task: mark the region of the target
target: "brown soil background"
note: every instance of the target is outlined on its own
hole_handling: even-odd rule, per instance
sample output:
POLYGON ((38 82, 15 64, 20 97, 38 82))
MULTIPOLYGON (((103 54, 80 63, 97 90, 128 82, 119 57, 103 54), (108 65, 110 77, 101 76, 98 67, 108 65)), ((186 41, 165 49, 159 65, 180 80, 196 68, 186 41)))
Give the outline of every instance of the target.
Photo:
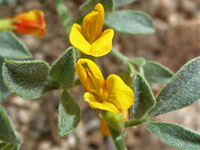
MULTIPOLYGON (((156 33, 152 35, 131 35, 116 33, 113 46, 126 55, 130 57, 143 57, 149 60, 154 60, 159 62, 168 67, 175 72, 186 62, 191 59, 200 55, 200 0, 141 0, 133 4, 126 6, 120 9, 129 9, 140 10, 149 13, 152 17, 156 29, 156 33)), ((65 138, 57 138, 57 129, 58 105, 60 96, 62 92, 61 90, 54 91, 46 94, 40 98, 35 100, 26 100, 16 96, 12 95, 3 105, 10 116, 15 128, 25 142, 21 145, 21 150, 110 150, 115 149, 112 142, 112 139, 104 137, 99 133, 99 123, 98 114, 87 105, 83 100, 84 89, 80 86, 75 88, 71 91, 82 110, 82 119, 76 130, 65 138)), ((17 35, 30 50, 34 59, 45 60, 51 65, 68 46, 70 45, 61 22, 58 16, 52 1, 48 0, 43 6, 36 0, 16 0, 16 2, 6 6, 0 6, 0 17, 11 16, 27 11, 34 8, 40 9, 44 11, 47 24, 47 33, 44 39, 40 39, 34 36, 27 36, 17 35)), ((163 143, 153 135, 142 125, 135 128, 127 129, 127 135, 125 140, 129 150, 173 150, 175 149, 163 143)), ((154 120, 176 123, 180 124, 190 129, 200 132, 200 124, 198 116, 200 115, 200 101, 186 108, 159 116, 154 120)), ((98 63, 102 70, 105 76, 111 73, 119 74, 125 67, 120 61, 110 54, 98 59, 98 63)), ((78 17, 81 13, 78 8, 85 0, 64 0, 70 12, 73 17, 78 17)), ((161 89, 161 85, 151 84, 155 94, 161 89)))

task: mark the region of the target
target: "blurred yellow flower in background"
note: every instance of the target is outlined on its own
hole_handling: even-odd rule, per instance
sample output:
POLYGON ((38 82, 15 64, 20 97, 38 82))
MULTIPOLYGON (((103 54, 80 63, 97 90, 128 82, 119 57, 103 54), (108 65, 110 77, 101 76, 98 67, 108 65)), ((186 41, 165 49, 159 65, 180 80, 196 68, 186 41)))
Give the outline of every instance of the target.
POLYGON ((33 34, 40 37, 44 37, 46 31, 45 26, 46 28, 46 23, 44 17, 44 13, 42 11, 38 10, 31 10, 31 11, 17 15, 18 16, 8 18, 8 19, 12 19, 17 21, 11 24, 16 28, 12 31, 22 34, 33 34))

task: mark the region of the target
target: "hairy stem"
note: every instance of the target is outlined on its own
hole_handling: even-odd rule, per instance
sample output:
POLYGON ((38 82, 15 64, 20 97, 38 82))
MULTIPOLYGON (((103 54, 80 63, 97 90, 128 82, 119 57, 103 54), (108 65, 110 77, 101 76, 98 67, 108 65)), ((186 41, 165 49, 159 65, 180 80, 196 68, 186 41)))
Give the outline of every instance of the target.
POLYGON ((125 128, 135 126, 140 124, 146 121, 144 120, 129 120, 124 122, 124 126, 125 128))
POLYGON ((61 1, 63 0, 53 0, 54 3, 56 7, 56 9, 59 15, 63 22, 64 28, 65 28, 68 35, 69 35, 70 31, 71 31, 72 23, 71 19, 68 12, 67 8, 63 2, 61 1))
POLYGON ((118 150, 127 150, 127 148, 119 131, 115 130, 115 129, 108 125, 112 138, 117 149, 118 150))
POLYGON ((113 55, 119 59, 124 63, 126 63, 128 59, 127 57, 115 49, 112 49, 111 52, 113 55))

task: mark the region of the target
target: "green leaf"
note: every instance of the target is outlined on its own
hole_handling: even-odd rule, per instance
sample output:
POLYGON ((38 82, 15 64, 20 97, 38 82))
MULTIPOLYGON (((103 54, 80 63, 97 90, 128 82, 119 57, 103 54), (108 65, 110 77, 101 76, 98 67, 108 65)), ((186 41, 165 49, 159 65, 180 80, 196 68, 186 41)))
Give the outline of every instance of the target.
POLYGON ((167 85, 163 88, 159 94, 156 99, 156 104, 154 108, 150 111, 149 115, 152 117, 165 113, 182 108, 187 106, 193 103, 200 98, 200 57, 198 57, 188 62, 178 71, 167 85))
POLYGON ((65 136, 73 131, 77 126, 80 120, 81 116, 80 108, 79 107, 76 103, 72 96, 66 91, 64 91, 61 98, 59 105, 59 112, 58 129, 58 136, 60 137, 65 136))
POLYGON ((10 3, 16 1, 14 0, 0 0, 0 4, 5 4, 6 5, 10 3))
POLYGON ((146 60, 142 57, 138 57, 130 59, 131 63, 133 63, 135 65, 140 66, 144 66, 146 64, 146 60))
POLYGON ((143 66, 145 78, 149 81, 147 82, 154 83, 165 83, 169 81, 173 76, 173 72, 169 70, 169 69, 162 65, 156 62, 150 61, 149 61, 143 66))
POLYGON ((67 88, 69 88, 73 87, 73 84, 75 72, 75 54, 75 49, 72 47, 70 47, 60 56, 52 66, 50 70, 50 75, 54 80, 58 82, 62 85, 67 88))
POLYGON ((89 12, 90 11, 94 9, 94 8, 97 3, 101 3, 104 7, 105 12, 112 12, 113 11, 113 7, 114 3, 113 0, 88 0, 80 6, 80 10, 83 11, 89 12))
POLYGON ((2 72, 2 67, 4 59, 0 57, 0 101, 1 103, 4 99, 5 100, 10 96, 10 92, 6 86, 3 81, 2 72))
POLYGON ((63 23, 64 27, 65 28, 68 35, 69 35, 73 24, 67 8, 65 5, 65 3, 61 0, 53 0, 54 3, 56 7, 56 9, 63 23))
POLYGON ((125 5, 128 4, 138 1, 136 0, 114 0, 114 4, 115 8, 117 8, 125 5))
POLYGON ((168 123, 160 122, 148 122, 146 125, 147 128, 156 136, 163 142, 167 144, 180 149, 189 150, 199 150, 200 148, 200 134, 196 132, 190 130, 178 125, 168 123))
POLYGON ((11 122, 8 117, 2 106, 0 106, 0 149, 3 150, 10 150, 12 149, 10 148, 17 149, 17 146, 18 148, 21 142, 22 142, 20 138, 15 132, 15 131, 12 126, 11 122))
POLYGON ((111 28, 112 28, 119 32, 133 34, 150 34, 154 33, 154 26, 151 17, 145 13, 137 11, 127 10, 121 10, 123 11, 118 11, 106 14, 105 22, 104 23, 111 28))
POLYGON ((132 107, 132 111, 133 115, 134 118, 140 120, 144 118, 150 110, 155 104, 156 102, 154 98, 153 94, 150 87, 143 77, 138 73, 137 72, 134 78, 133 84, 134 98, 134 103, 132 107))
POLYGON ((20 146, 21 145, 9 144, 11 143, 1 142, 0 140, 0 150, 18 150, 20 146))
POLYGON ((12 32, 0 32, 0 56, 4 58, 13 59, 22 59, 31 58, 32 56, 30 52, 28 50, 23 44, 12 32))
POLYGON ((17 95, 28 99, 34 99, 39 97, 43 94, 48 91, 56 88, 57 87, 54 88, 51 86, 55 85, 51 79, 48 79, 49 67, 47 63, 43 61, 15 61, 5 60, 4 64, 3 65, 3 76, 5 83, 9 89, 11 91, 17 95))
POLYGON ((44 4, 46 1, 47 0, 37 0, 42 4, 44 4))

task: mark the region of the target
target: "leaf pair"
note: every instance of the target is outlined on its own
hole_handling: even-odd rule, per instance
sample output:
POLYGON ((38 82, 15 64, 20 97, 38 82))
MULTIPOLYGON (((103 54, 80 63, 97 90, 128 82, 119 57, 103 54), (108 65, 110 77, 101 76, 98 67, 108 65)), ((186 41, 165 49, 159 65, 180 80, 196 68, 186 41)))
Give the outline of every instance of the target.
POLYGON ((23 44, 13 33, 9 32, 1 32, 0 35, 0 102, 1 102, 9 97, 10 93, 10 92, 5 85, 3 81, 2 74, 2 67, 4 59, 24 59, 31 58, 31 54, 28 50, 23 44))
POLYGON ((171 71, 162 65, 156 62, 150 61, 145 62, 142 58, 137 58, 139 59, 132 59, 132 63, 143 68, 144 73, 144 77, 138 73, 137 72, 134 78, 133 84, 134 98, 135 96, 134 104, 132 107, 132 109, 133 117, 138 120, 141 120, 145 118, 145 117, 148 113, 154 106, 156 102, 148 82, 153 83, 165 83, 169 81, 172 78, 173 74, 171 71), (147 81, 145 80, 146 78, 147 80, 147 81))
MULTIPOLYGON (((166 113, 170 111, 175 110, 182 108, 191 104, 200 98, 200 90, 199 92, 200 86, 200 59, 199 57, 190 61, 183 66, 173 77, 165 86, 160 92, 156 99, 156 104, 154 108, 149 112, 149 117, 154 117, 161 114, 166 113)), ((151 62, 147 62, 144 66, 144 74, 148 81, 153 82, 162 83, 167 81, 171 78, 173 74, 168 70, 164 68, 158 64, 151 62)), ((136 74, 134 82, 135 80, 134 85, 138 86, 134 86, 134 90, 136 98, 141 96, 137 94, 141 94, 144 97, 146 97, 145 93, 150 93, 151 93, 148 85, 142 77, 143 76, 136 74), (144 88, 149 89, 145 92, 144 88)), ((147 98, 148 100, 152 98, 147 98)), ((140 99, 144 99, 146 98, 142 98, 140 99)))
POLYGON ((51 90, 59 88, 61 86, 65 88, 71 88, 73 85, 74 76, 75 72, 75 50, 72 48, 70 48, 64 52, 53 65, 50 69, 49 65, 44 61, 17 61, 5 60, 3 67, 3 74, 4 80, 9 89, 15 94, 24 98, 30 99, 34 99, 39 97, 45 93, 51 90))
POLYGON ((149 112, 149 116, 152 117, 175 110, 185 107, 193 103, 199 99, 200 97, 200 57, 198 57, 186 63, 173 77, 165 86, 160 92, 156 99, 156 104, 154 108, 149 112))
MULTIPOLYGON (((51 69, 46 62, 42 61, 15 61, 5 60, 3 67, 3 74, 5 82, 9 89, 14 93, 24 98, 30 99, 34 99, 42 96, 45 92, 62 87, 65 89, 73 87, 74 78, 75 72, 75 52, 74 48, 70 47, 62 54, 52 66, 51 69)), ((79 123, 81 115, 80 109, 70 94, 66 91, 64 91, 61 98, 59 106, 58 136, 64 136, 73 131, 79 123)))
MULTIPOLYGON (((156 103, 153 108, 153 97, 149 87, 145 80, 141 75, 137 74, 134 80, 134 85, 133 87, 136 101, 132 108, 133 112, 133 116, 137 119, 143 119, 146 115, 150 117, 154 117, 158 115, 185 107, 193 103, 200 98, 200 91, 199 93, 200 85, 200 56, 190 61, 183 66, 172 78, 165 86, 160 92, 156 99, 156 103)), ((160 122, 153 122, 149 121, 146 125, 149 130, 165 143, 175 147, 187 150, 193 150, 200 149, 200 134, 184 128, 178 125, 160 122)), ((153 67, 151 62, 150 64, 146 66, 147 71, 148 73, 148 68, 152 68, 152 70, 156 70, 160 72, 159 70, 155 68, 158 64, 153 67)), ((146 77, 149 74, 145 74, 146 77)), ((144 69, 145 71, 145 66, 144 69)), ((170 78, 170 73, 169 76, 170 78)), ((167 75, 166 78, 167 80, 167 75)), ((163 81, 165 80, 160 80, 163 81)))

